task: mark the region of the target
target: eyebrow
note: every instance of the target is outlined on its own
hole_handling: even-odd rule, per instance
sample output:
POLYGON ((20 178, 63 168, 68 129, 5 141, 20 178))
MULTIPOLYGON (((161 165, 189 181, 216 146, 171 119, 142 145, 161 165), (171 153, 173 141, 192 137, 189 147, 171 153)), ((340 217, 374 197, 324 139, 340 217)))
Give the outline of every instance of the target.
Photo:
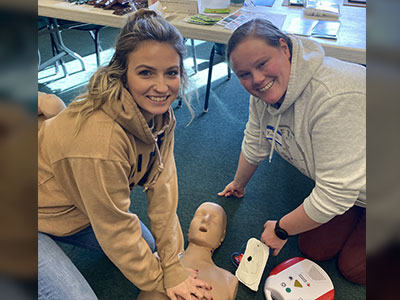
MULTIPOLYGON (((253 62, 252 62, 251 66, 256 66, 263 62, 268 61, 271 59, 271 56, 267 55, 265 55, 253 62)), ((243 72, 247 72, 249 71, 243 70, 239 70, 235 73, 243 72)))
MULTIPOLYGON (((154 68, 154 67, 143 64, 141 65, 136 66, 135 70, 142 68, 146 68, 152 70, 156 70, 156 68, 154 68)), ((167 70, 174 69, 179 69, 179 65, 175 65, 168 67, 167 70)))
MULTIPOLYGON (((213 217, 221 217, 221 215, 219 213, 215 212, 208 212, 209 215, 213 217)), ((200 210, 201 211, 199 211, 195 214, 204 214, 205 212, 200 210)))

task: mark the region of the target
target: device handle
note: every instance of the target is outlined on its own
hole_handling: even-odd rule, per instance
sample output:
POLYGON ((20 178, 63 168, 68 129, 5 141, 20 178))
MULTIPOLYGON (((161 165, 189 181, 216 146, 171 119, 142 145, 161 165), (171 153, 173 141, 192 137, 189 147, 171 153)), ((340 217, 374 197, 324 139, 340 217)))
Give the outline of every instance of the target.
POLYGON ((265 294, 267 300, 273 300, 271 293, 271 291, 269 290, 264 290, 265 294))

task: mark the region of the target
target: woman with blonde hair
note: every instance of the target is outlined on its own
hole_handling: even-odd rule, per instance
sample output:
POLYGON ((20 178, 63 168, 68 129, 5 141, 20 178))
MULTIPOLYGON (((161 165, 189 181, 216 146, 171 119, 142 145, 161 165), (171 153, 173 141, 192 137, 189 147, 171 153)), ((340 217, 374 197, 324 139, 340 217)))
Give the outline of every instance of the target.
POLYGON ((210 285, 198 279, 195 271, 184 268, 178 257, 183 250, 183 236, 176 212, 178 198, 177 175, 173 152, 175 120, 171 104, 184 89, 186 81, 183 59, 185 47, 182 37, 175 27, 151 10, 139 10, 128 18, 117 39, 115 52, 108 66, 99 68, 90 80, 87 93, 79 97, 57 116, 44 122, 39 131, 38 181, 39 276, 38 287, 39 299, 98 299, 85 279, 55 241, 60 241, 104 252, 108 257, 135 286, 142 290, 163 292, 173 299, 211 299, 209 292, 210 285), (146 192, 151 233, 135 214, 130 211, 130 191, 137 185, 143 186, 146 192), (157 249, 159 258, 152 253, 157 249))

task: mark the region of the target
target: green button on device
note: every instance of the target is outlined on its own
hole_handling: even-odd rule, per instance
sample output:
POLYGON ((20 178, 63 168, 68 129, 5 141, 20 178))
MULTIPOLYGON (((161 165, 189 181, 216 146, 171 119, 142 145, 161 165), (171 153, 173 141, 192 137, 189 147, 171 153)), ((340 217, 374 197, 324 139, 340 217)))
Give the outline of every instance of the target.
POLYGON ((289 287, 285 289, 287 293, 290 293, 291 291, 291 289, 289 287))

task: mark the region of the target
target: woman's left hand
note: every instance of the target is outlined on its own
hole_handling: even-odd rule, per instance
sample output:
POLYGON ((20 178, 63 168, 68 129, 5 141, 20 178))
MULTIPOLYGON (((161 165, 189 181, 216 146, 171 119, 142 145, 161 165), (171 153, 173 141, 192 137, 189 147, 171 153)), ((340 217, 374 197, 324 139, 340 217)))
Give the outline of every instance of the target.
POLYGON ((269 247, 273 249, 273 256, 274 256, 278 255, 280 251, 283 247, 286 244, 287 240, 282 240, 276 236, 275 231, 275 225, 277 221, 267 221, 264 225, 264 230, 261 236, 261 241, 269 247))

